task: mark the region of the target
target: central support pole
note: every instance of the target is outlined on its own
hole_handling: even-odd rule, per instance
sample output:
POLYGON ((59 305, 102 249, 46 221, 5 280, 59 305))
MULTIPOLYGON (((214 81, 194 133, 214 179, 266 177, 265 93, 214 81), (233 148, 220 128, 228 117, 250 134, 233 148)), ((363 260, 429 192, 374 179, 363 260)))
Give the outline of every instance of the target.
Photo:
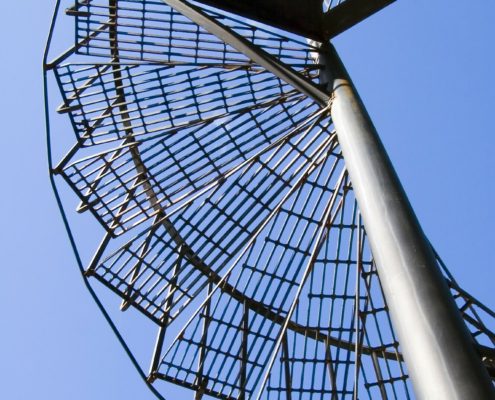
POLYGON ((321 79, 331 97, 331 114, 355 194, 357 199, 392 319, 413 384, 417 398, 427 400, 482 400, 495 399, 495 390, 475 348, 475 344, 462 318, 439 268, 432 250, 422 230, 375 129, 333 46, 327 45, 328 54, 318 61, 326 67, 321 79))
POLYGON ((257 46, 249 42, 231 29, 214 20, 198 8, 183 0, 162 0, 168 5, 278 77, 311 98, 324 107, 330 102, 332 116, 349 174, 361 212, 386 299, 415 390, 416 398, 427 400, 495 400, 495 391, 470 334, 451 295, 431 248, 419 224, 373 125, 346 72, 335 50, 330 44, 324 45, 328 51, 318 63, 327 65, 321 81, 327 85, 324 90, 257 46))

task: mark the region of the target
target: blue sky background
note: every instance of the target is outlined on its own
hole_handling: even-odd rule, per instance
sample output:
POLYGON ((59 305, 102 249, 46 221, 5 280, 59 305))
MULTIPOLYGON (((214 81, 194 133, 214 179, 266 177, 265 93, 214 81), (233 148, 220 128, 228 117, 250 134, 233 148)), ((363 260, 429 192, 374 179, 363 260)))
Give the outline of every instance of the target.
MULTIPOLYGON (((491 307, 495 309, 494 285, 495 205, 495 93, 495 3, 487 0, 457 1, 398 0, 395 4, 338 38, 335 43, 373 118, 427 235, 462 286, 491 307)), ((43 108, 41 63, 44 44, 54 1, 27 1, 2 3, 3 20, 0 26, 3 59, 0 64, 1 88, 2 154, 0 158, 2 190, 0 198, 2 271, 0 349, 0 399, 154 399, 141 381, 83 286, 51 192, 47 171, 43 108)), ((69 47, 73 32, 68 24, 66 38, 57 38, 62 47, 69 47)), ((66 127, 55 119, 54 129, 66 127)))

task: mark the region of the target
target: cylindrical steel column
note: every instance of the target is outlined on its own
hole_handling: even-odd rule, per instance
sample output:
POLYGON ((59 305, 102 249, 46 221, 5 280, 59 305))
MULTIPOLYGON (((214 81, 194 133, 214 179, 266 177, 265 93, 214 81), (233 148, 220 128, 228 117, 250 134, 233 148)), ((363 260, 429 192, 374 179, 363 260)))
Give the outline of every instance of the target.
POLYGON ((456 306, 430 246, 420 226, 376 131, 333 46, 328 45, 328 56, 319 61, 327 67, 322 79, 331 95, 331 113, 350 178, 360 209, 392 319, 413 384, 417 398, 431 400, 474 400, 495 399, 495 391, 487 372, 476 351, 474 342, 456 306))

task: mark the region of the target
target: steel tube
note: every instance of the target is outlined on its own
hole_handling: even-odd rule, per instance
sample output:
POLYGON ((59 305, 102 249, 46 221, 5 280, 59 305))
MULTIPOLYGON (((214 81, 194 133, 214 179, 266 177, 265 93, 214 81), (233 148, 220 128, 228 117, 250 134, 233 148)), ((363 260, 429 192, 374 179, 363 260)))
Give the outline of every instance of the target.
POLYGON ((328 54, 322 62, 326 68, 321 77, 331 95, 330 106, 333 120, 349 174, 362 215, 391 316, 412 381, 416 397, 420 399, 437 400, 474 400, 495 399, 494 388, 478 354, 473 339, 464 323, 437 263, 433 252, 421 228, 387 154, 365 109, 333 46, 328 44, 328 54))
POLYGON ((246 56, 255 63, 261 66, 306 95, 323 105, 329 100, 327 94, 323 91, 309 79, 290 68, 282 62, 259 47, 255 45, 228 27, 216 21, 203 12, 201 9, 183 0, 161 0, 169 6, 224 42, 246 56))

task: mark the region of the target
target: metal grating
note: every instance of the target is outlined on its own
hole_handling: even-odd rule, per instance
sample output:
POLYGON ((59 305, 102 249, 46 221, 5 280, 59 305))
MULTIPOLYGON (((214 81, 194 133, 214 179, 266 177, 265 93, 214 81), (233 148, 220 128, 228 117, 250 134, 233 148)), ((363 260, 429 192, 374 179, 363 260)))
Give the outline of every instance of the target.
MULTIPOLYGON (((249 59, 172 8, 163 1, 122 0, 116 1, 95 0, 90 2, 79 2, 76 6, 76 35, 78 42, 83 44, 77 49, 80 54, 108 57, 114 56, 115 51, 111 42, 117 41, 118 46, 118 55, 121 60, 152 62, 163 64, 221 65, 223 67, 230 65, 251 65, 249 59)), ((258 23, 254 25, 249 21, 221 11, 217 9, 207 7, 203 10, 207 15, 225 25, 250 42, 295 68, 314 67, 310 53, 318 50, 308 46, 304 38, 291 36, 258 23)))
MULTIPOLYGON (((223 398, 255 398, 263 384, 263 379, 271 369, 263 398, 278 398, 290 393, 293 398, 353 398, 358 392, 360 397, 373 399, 383 394, 387 398, 409 398, 409 385, 396 338, 393 333, 378 278, 370 255, 353 196, 344 176, 339 181, 339 189, 321 201, 328 206, 319 211, 319 218, 305 214, 315 210, 310 207, 299 214, 292 209, 290 214, 301 228, 297 230, 277 229, 289 226, 289 213, 281 211, 274 219, 264 237, 260 235, 232 273, 237 278, 226 281, 248 297, 244 302, 228 294, 227 290, 212 295, 164 355, 157 376, 223 398), (309 236, 314 240, 298 247, 290 246, 291 240, 300 243, 309 236), (304 231, 304 225, 313 226, 318 230, 311 235, 304 231), (256 310, 248 303, 253 299, 256 301, 256 310)), ((326 178, 328 170, 324 166, 314 174, 326 178)), ((316 192, 316 187, 301 188, 301 193, 316 192)), ((287 206, 297 207, 297 193, 287 206)))
MULTIPOLYGON (((68 115, 74 129, 75 144, 52 170, 67 183, 79 200, 77 212, 92 214, 101 225, 104 238, 84 275, 101 283, 121 298, 120 310, 134 309, 149 318, 158 328, 158 340, 152 353, 148 382, 167 381, 193 390, 195 398, 211 397, 223 399, 408 399, 413 397, 399 342, 395 336, 353 192, 327 110, 283 80, 170 7, 165 0, 79 0, 67 13, 75 17, 76 42, 74 48, 51 66, 63 100, 57 112, 68 115)), ((286 68, 301 75, 309 85, 318 85, 319 66, 313 62, 320 50, 304 38, 191 1, 206 16, 239 35, 286 68)), ((487 369, 495 377, 495 314, 459 288, 439 259, 457 303, 478 345, 487 369)), ((323 1, 324 11, 330 11, 356 1, 323 1)))

